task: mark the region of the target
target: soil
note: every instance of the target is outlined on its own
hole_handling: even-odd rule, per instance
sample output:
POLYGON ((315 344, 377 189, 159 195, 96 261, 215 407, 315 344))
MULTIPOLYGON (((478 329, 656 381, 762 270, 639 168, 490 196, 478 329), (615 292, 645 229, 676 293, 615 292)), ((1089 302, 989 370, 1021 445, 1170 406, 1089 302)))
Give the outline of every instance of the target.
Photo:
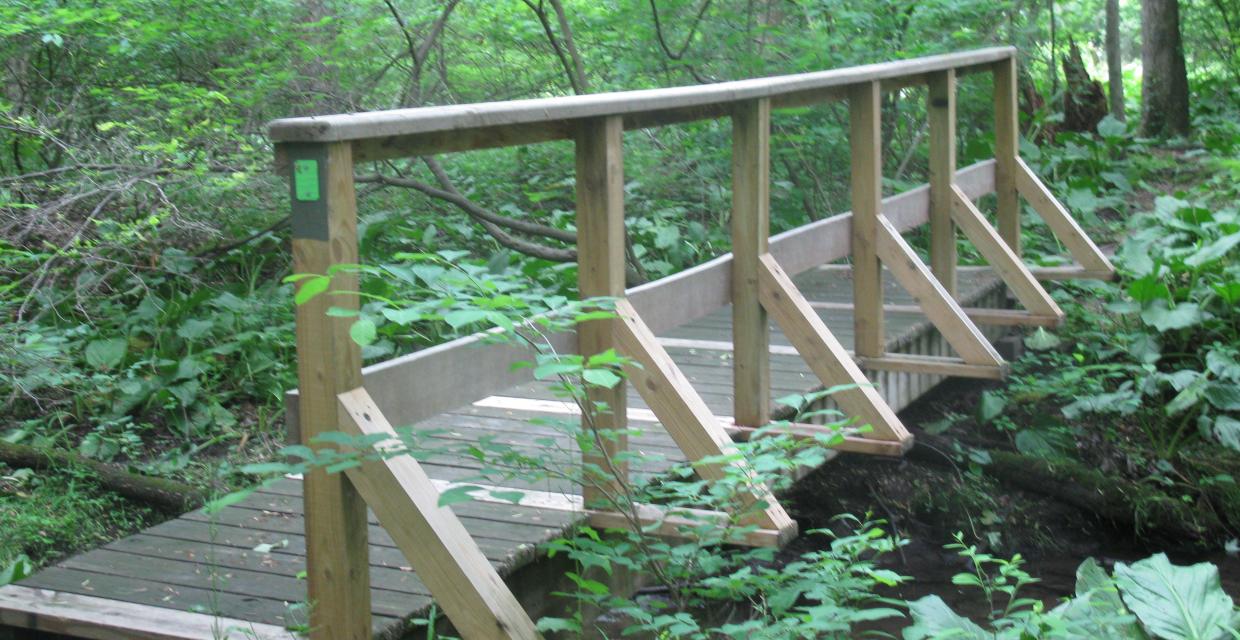
MULTIPOLYGON (((943 547, 953 541, 953 533, 962 532, 966 543, 978 545, 983 551, 1006 559, 1018 553, 1025 559, 1024 570, 1041 580, 1023 591, 1022 596, 1041 599, 1049 609, 1074 592, 1076 567, 1091 556, 1110 571, 1115 562, 1132 562, 1167 549, 1134 530, 1121 530, 1081 510, 1042 495, 1011 488, 960 468, 968 463, 943 453, 953 464, 933 464, 918 458, 891 459, 845 454, 799 482, 785 500, 804 531, 838 526, 833 517, 844 512, 884 520, 888 531, 910 542, 883 562, 886 567, 911 579, 881 595, 909 601, 937 593, 957 612, 983 622, 990 612, 979 591, 952 585, 952 575, 973 571, 966 560, 943 547)), ((983 391, 996 385, 954 379, 901 413, 902 421, 919 435, 921 425, 942 419, 947 413, 972 414, 983 391)), ((1173 563, 1185 565, 1208 560, 1219 567, 1225 591, 1240 601, 1240 557, 1219 551, 1205 553, 1186 549, 1167 551, 1173 563)), ((802 536, 785 551, 794 557, 823 544, 823 536, 802 536)), ((908 621, 896 620, 866 628, 897 634, 908 621)))

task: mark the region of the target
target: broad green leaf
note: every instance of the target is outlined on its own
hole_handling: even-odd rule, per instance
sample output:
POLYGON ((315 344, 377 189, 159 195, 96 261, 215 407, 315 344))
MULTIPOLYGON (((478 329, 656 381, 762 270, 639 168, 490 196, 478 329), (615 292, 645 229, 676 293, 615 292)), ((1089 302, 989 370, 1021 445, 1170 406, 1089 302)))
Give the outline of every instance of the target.
POLYGON ((470 324, 481 321, 487 317, 488 312, 484 310, 474 309, 468 309, 464 310, 458 310, 450 312, 444 316, 444 321, 448 323, 452 328, 457 329, 470 324))
POLYGON ((85 360, 93 367, 100 370, 110 370, 118 366, 124 358, 128 349, 128 341, 124 338, 110 338, 112 339, 97 340, 90 342, 85 349, 85 360))
POLYGON ((360 346, 366 346, 371 344, 375 341, 377 334, 377 330, 374 321, 366 317, 362 317, 355 321, 350 327, 349 333, 351 338, 360 346))
POLYGON ((1211 431, 1216 439, 1222 444, 1230 448, 1234 451, 1240 452, 1240 420, 1227 416, 1215 416, 1211 431))
POLYGON ((1059 452, 1049 439, 1039 432, 1031 429, 1023 429, 1017 433, 1014 439, 1014 443, 1017 450, 1024 455, 1041 458, 1052 458, 1058 456, 1059 452))
POLYGON ((1171 296, 1170 291, 1166 284, 1154 275, 1148 275, 1130 283, 1128 287, 1128 294, 1135 301, 1143 305, 1148 304, 1156 300, 1169 300, 1171 296))
POLYGON ((1185 264, 1190 267, 1196 268, 1222 258, 1240 243, 1240 232, 1221 237, 1207 245, 1186 259, 1185 264))
POLYGON ((955 613, 939 596, 931 595, 908 603, 909 613, 914 623, 903 631, 903 640, 927 640, 950 637, 966 640, 993 640, 993 636, 968 619, 955 613))
POLYGON ((472 501, 473 499, 472 492, 483 491, 482 487, 471 485, 457 485, 440 492, 438 503, 439 507, 449 506, 454 504, 472 501))
POLYGON ((4 586, 24 579, 34 574, 35 567, 26 554, 20 554, 11 563, 4 567, 0 568, 0 586, 4 586))
POLYGON ((1165 554, 1161 553, 1133 564, 1117 563, 1115 570, 1115 579, 1124 601, 1150 634, 1169 640, 1216 640, 1229 637, 1227 629, 1231 623, 1233 614, 1233 600, 1222 590, 1217 567, 1207 562, 1189 566, 1172 565, 1165 554))
POLYGON ((297 289, 294 298, 296 304, 300 305, 307 302, 311 299, 327 290, 330 285, 331 279, 323 275, 313 275, 302 280, 301 284, 297 289))
POLYGON ((1240 411, 1240 383, 1212 381, 1206 385, 1203 394, 1209 403, 1218 409, 1226 411, 1240 411))
POLYGON ((983 423, 987 423, 1002 414, 1007 404, 1006 398, 1001 394, 991 391, 984 391, 981 396, 978 407, 978 420, 983 423))
POLYGON ((606 369, 585 369, 582 374, 585 381, 593 385, 610 389, 614 387, 623 379, 611 371, 606 369))
POLYGON ((1158 300, 1143 310, 1141 316, 1143 321, 1155 328, 1160 332, 1187 328, 1199 324, 1203 319, 1203 315, 1199 306, 1194 303, 1181 303, 1169 308, 1165 301, 1158 300))
POLYGON ((210 320, 189 319, 183 323, 178 327, 176 332, 178 336, 187 340, 196 340, 207 334, 214 326, 214 322, 210 320))
POLYGON ((1024 341, 1026 346, 1031 349, 1037 351, 1042 351, 1052 349, 1060 345, 1061 341, 1058 337, 1051 333, 1046 331, 1045 328, 1039 327, 1034 333, 1026 337, 1024 341))

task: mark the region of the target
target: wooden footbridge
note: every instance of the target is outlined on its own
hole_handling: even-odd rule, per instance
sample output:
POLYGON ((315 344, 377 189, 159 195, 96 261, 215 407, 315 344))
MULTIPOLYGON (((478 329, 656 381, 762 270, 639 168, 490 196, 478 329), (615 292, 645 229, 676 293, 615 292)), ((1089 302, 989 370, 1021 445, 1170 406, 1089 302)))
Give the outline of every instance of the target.
MULTIPOLYGON (((642 426, 640 437, 605 439, 612 455, 622 448, 663 454, 661 462, 634 463, 628 473, 637 481, 662 473, 670 463, 714 457, 771 420, 771 397, 828 385, 861 384, 833 397, 840 408, 872 429, 838 446, 839 450, 899 457, 913 442, 895 413, 946 376, 1003 377, 1007 367, 989 339, 1005 325, 1055 326, 1063 315, 1038 280, 1112 277, 1110 264, 1017 154, 1016 51, 1003 47, 813 73, 680 88, 281 120, 270 125, 279 163, 290 174, 295 272, 325 274, 334 266, 358 261, 354 164, 395 158, 569 139, 576 142, 579 293, 617 298, 615 317, 584 322, 575 332, 553 335, 558 350, 588 355, 612 348, 640 365, 626 369, 628 384, 591 393, 614 411, 591 416, 594 429, 642 426), (732 253, 666 278, 627 290, 624 285, 623 131, 709 118, 731 118, 733 128, 732 253), (852 210, 769 238, 769 129, 772 110, 839 100, 850 104, 852 210), (919 84, 929 86, 930 184, 885 198, 881 197, 881 93, 919 84), (956 78, 970 72, 994 76, 995 158, 960 169, 956 168, 956 78), (1022 195, 1076 260, 1072 267, 1034 270, 1021 262, 1019 240, 1022 195), (991 268, 956 268, 956 229, 972 242, 991 268), (925 265, 900 234, 928 222, 931 232, 930 263, 925 265), (990 193, 997 195, 997 231, 972 202, 990 193)), ((525 494, 519 505, 486 499, 440 508, 439 491, 478 473, 478 462, 464 456, 421 463, 402 455, 329 475, 321 471, 277 483, 212 516, 196 511, 60 563, 16 585, 0 588, 0 624, 87 638, 276 638, 303 627, 313 639, 399 637, 434 600, 465 639, 538 638, 533 622, 548 584, 538 545, 580 522, 623 527, 625 519, 595 505, 591 492, 560 482, 512 483, 525 494)), ((531 447, 531 434, 552 435, 529 419, 577 411, 511 363, 531 358, 522 349, 472 336, 364 368, 346 318, 326 314, 328 307, 358 308, 356 275, 338 270, 326 295, 297 308, 299 391, 289 395, 292 440, 309 444, 321 433, 384 434, 395 424, 436 431, 434 437, 467 441, 487 438, 531 447)), ((796 525, 777 500, 758 487, 751 498, 768 504, 747 517, 757 528, 744 543, 777 546, 796 535, 796 525)), ((674 535, 677 517, 645 505, 640 517, 674 535)), ((811 435, 823 427, 793 423, 793 435, 811 435)), ((545 450, 549 460, 562 460, 567 443, 545 450)), ((717 479, 724 470, 702 465, 704 479, 717 479)))

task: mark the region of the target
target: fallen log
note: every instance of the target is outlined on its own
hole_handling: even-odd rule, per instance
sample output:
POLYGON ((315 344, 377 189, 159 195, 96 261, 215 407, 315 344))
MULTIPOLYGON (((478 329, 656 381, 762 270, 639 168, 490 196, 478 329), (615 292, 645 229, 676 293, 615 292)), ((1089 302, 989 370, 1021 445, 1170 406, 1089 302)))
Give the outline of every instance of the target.
POLYGON ((36 448, 24 445, 8 443, 0 440, 0 461, 13 468, 52 469, 70 466, 88 469, 95 477, 100 486, 133 501, 155 508, 166 513, 181 514, 203 505, 207 500, 207 492, 182 482, 137 474, 118 466, 88 459, 69 451, 45 448, 36 448))

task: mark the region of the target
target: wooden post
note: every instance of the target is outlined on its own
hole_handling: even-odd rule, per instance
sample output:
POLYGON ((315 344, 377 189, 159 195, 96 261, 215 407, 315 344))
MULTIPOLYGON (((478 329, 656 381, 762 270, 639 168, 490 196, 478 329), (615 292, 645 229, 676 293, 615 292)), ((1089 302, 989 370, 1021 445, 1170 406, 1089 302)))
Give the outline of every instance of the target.
POLYGON ((997 220, 999 234, 1017 256, 1021 256, 1020 227, 1020 204, 1016 185, 1017 163, 1019 151, 1019 120, 1017 90, 1017 60, 1014 56, 994 64, 995 152, 995 190, 997 201, 997 220))
POLYGON ((876 250, 877 221, 882 207, 881 126, 881 87, 879 82, 871 81, 851 87, 849 95, 850 117, 852 236, 855 340, 855 351, 859 356, 880 357, 885 351, 883 312, 882 268, 876 250))
POLYGON ((769 421, 770 374, 769 327, 767 315, 759 299, 758 280, 759 256, 767 252, 769 231, 769 152, 770 100, 765 98, 739 104, 732 113, 733 133, 732 167, 733 171, 733 202, 731 228, 733 251, 732 286, 734 397, 734 420, 738 426, 761 427, 769 421))
POLYGON ((928 86, 929 145, 930 229, 930 260, 932 272, 951 296, 957 296, 957 251, 955 227, 952 220, 953 184, 956 167, 956 77, 954 68, 930 75, 928 86))
MULTIPOLYGON (((620 117, 611 116, 584 122, 578 129, 576 140, 576 181, 579 281, 579 294, 583 299, 593 297, 623 297, 625 284, 625 245, 622 136, 624 123, 620 117)), ((595 444, 601 450, 583 455, 583 463, 611 472, 613 478, 591 478, 588 471, 583 488, 583 498, 587 506, 610 509, 616 505, 606 504, 606 491, 614 495, 619 483, 626 477, 627 469, 614 460, 615 455, 627 448, 627 436, 613 433, 600 435, 595 444)), ((622 382, 610 389, 590 388, 587 395, 591 415, 583 416, 583 427, 604 430, 623 430, 626 426, 626 384, 622 382), (593 411, 598 403, 605 403, 607 411, 593 411)), ((614 319, 586 321, 578 327, 580 353, 587 357, 614 347, 614 319)))
MULTIPOLYGON (((372 637, 366 505, 344 473, 329 474, 317 468, 304 476, 304 499, 308 594, 312 607, 310 617, 311 639, 367 640, 372 637)), ((351 147, 348 142, 281 145, 291 167, 293 269, 295 273, 325 274, 332 265, 358 262, 356 207, 351 147)), ((337 394, 362 386, 360 348, 348 334, 353 319, 326 315, 329 306, 358 310, 357 275, 338 272, 332 279, 329 290, 296 307, 296 335, 299 387, 299 416, 302 445, 322 447, 312 441, 321 433, 342 431, 337 409, 337 394)))

